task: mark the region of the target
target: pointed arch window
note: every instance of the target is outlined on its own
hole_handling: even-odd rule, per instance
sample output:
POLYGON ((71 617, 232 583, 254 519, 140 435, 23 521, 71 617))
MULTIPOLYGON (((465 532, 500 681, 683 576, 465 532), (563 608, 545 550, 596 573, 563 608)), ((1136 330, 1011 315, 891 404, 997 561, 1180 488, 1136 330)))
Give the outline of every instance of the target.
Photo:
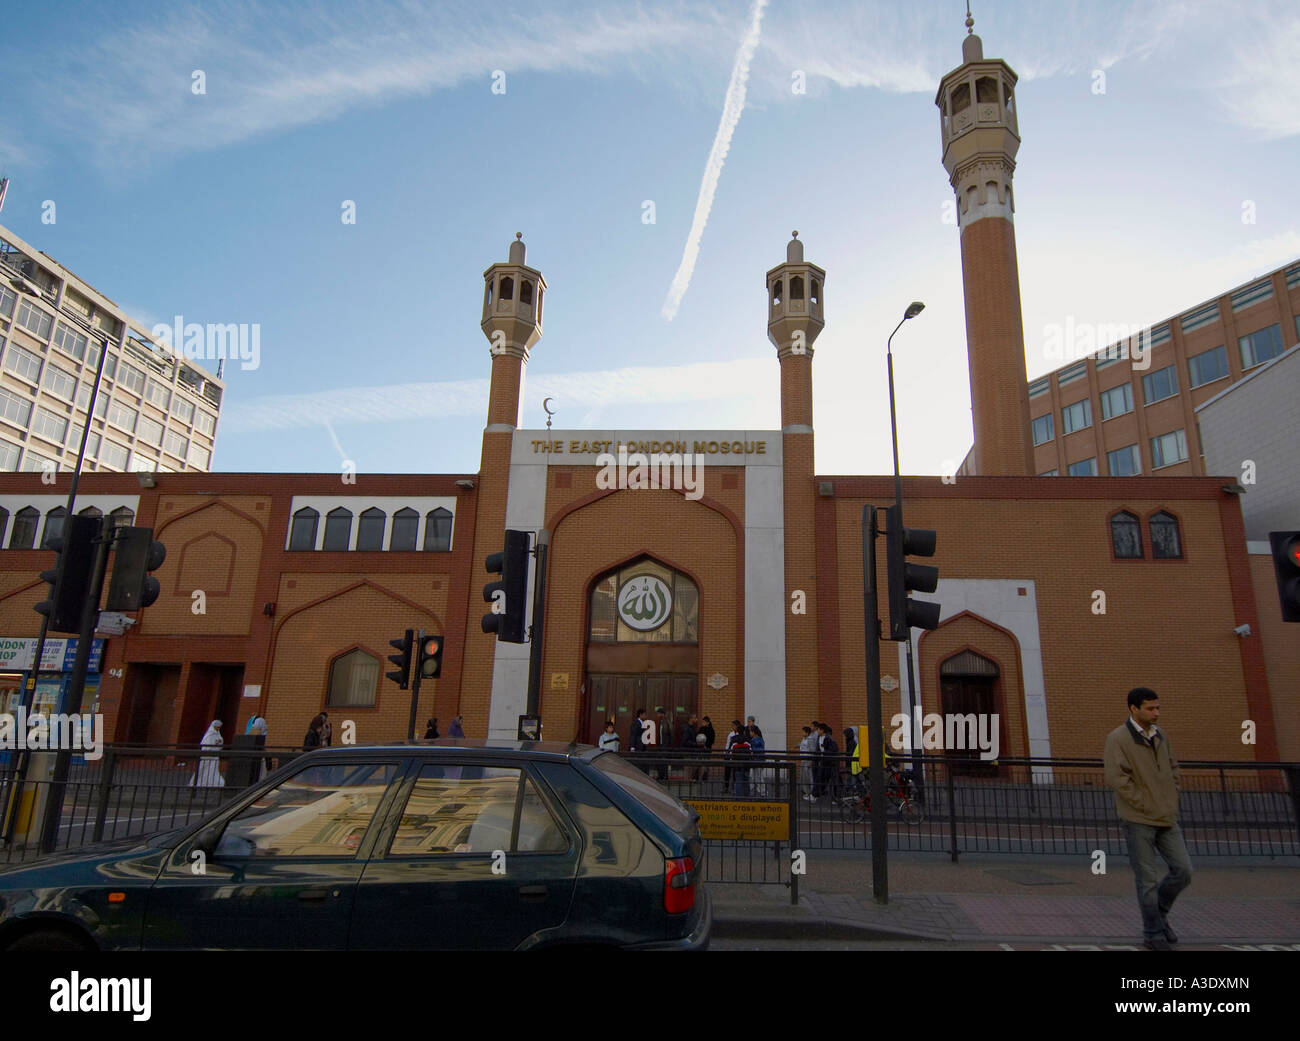
POLYGON ((1149 523, 1154 559, 1177 559, 1183 557, 1179 525, 1175 516, 1163 511, 1152 514, 1149 523))
POLYGON ((67 514, 67 508, 61 506, 50 510, 46 516, 44 531, 41 544, 42 549, 52 548, 50 544, 51 540, 62 534, 67 514))
POLYGON ((9 549, 29 549, 33 548, 40 515, 38 510, 33 507, 24 507, 15 513, 9 544, 9 549))
POLYGON ((315 549, 319 518, 319 512, 312 507, 304 507, 294 513, 291 527, 289 551, 311 551, 315 549))
POLYGON ((520 287, 520 304, 531 306, 533 300, 533 283, 527 280, 521 280, 520 287))
POLYGON ((1114 556, 1118 559, 1140 559, 1144 557, 1139 519, 1135 514, 1124 511, 1114 515, 1111 519, 1111 533, 1114 556))
POLYGON ((501 278, 499 285, 500 300, 505 301, 512 300, 514 295, 514 283, 511 277, 507 276, 501 278))
POLYGON ((344 507, 339 507, 327 513, 322 551, 347 551, 349 547, 353 514, 344 507))
POLYGON ((415 551, 419 521, 419 515, 417 511, 408 507, 397 510, 393 517, 389 547, 390 551, 415 551))
POLYGON ((978 77, 976 84, 976 96, 978 104, 998 104, 998 98, 997 81, 991 76, 978 77))
POLYGON ((804 284, 802 276, 795 275, 791 277, 790 294, 791 300, 804 300, 804 284))
POLYGON ((776 307, 780 306, 782 302, 783 286, 783 280, 778 278, 773 282, 772 297, 772 306, 776 307))
POLYGON ((131 526, 134 524, 135 516, 134 511, 128 507, 119 507, 109 513, 109 521, 108 530, 113 530, 122 527, 131 526))
POLYGON ((429 512, 426 517, 426 527, 423 548, 425 552, 449 552, 452 532, 452 515, 450 511, 441 507, 429 512))
POLYGON ((698 644, 699 593, 696 584, 687 576, 647 557, 606 575, 593 587, 590 604, 589 641, 594 642, 644 643, 645 642, 698 644))
POLYGON ((971 102, 970 91, 970 87, 968 83, 962 83, 955 87, 952 93, 952 109, 954 116, 970 107, 971 102))
POLYGON ((0 544, 3 544, 2 540, 9 517, 9 511, 1 506, 0 509, 0 544))
POLYGON ((101 510, 93 506, 89 506, 79 511, 78 516, 102 518, 103 515, 101 510))
POLYGON ((380 508, 375 507, 364 510, 360 515, 358 524, 357 551, 382 551, 384 534, 387 517, 385 512, 380 508))
POLYGON ((811 286, 810 301, 814 306, 820 304, 820 285, 818 280, 814 278, 809 281, 811 286))
POLYGON ((375 707, 380 664, 379 659, 358 648, 339 656, 332 661, 330 668, 327 707, 375 707))

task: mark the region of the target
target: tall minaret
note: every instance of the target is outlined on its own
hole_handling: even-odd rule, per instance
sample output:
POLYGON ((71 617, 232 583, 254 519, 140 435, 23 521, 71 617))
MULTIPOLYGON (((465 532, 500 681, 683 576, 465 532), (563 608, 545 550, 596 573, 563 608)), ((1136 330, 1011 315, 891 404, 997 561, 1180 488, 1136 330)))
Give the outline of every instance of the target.
POLYGON ((787 262, 767 271, 768 337, 777 349, 780 369, 782 441, 784 545, 786 597, 786 746, 792 749, 798 747, 799 725, 806 719, 819 718, 817 636, 815 497, 811 370, 814 342, 824 327, 823 304, 824 270, 805 261, 797 230, 787 246, 787 262), (790 614, 788 606, 796 589, 806 593, 806 614, 790 614))
MULTIPOLYGON (((526 266, 526 247, 519 232, 509 247, 509 262, 492 264, 484 273, 485 283, 481 327, 488 340, 492 366, 487 421, 483 436, 476 505, 473 559, 475 576, 483 577, 482 563, 487 556, 503 549, 513 436, 519 422, 525 368, 532 347, 542 336, 542 309, 546 283, 540 271, 526 266)), ((473 721, 478 733, 487 733, 496 650, 495 636, 481 633, 476 620, 486 609, 481 599, 482 581, 471 581, 468 593, 470 597, 460 711, 473 721)))
POLYGON ((970 384, 974 433, 973 472, 982 475, 1025 475, 1034 473, 1014 225, 1012 179, 1019 142, 1013 91, 1018 77, 1002 59, 984 59, 968 6, 962 64, 943 78, 936 99, 942 122, 943 161, 955 193, 960 228, 970 384))

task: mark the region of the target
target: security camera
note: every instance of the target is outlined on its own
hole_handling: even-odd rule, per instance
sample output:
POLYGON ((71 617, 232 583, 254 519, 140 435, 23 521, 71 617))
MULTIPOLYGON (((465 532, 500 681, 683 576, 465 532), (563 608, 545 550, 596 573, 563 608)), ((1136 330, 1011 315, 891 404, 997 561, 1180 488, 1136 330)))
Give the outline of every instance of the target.
POLYGON ((1251 635, 1252 631, 1249 624, 1241 624, 1243 625, 1236 626, 1233 631, 1240 637, 1247 637, 1251 635))

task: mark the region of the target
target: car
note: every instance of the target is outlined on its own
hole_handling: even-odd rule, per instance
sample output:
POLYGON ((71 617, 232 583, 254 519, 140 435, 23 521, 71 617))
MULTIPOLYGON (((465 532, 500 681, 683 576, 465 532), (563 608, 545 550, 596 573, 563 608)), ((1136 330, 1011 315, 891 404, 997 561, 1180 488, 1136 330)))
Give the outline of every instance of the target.
POLYGON ((405 745, 329 747, 302 755, 198 824, 155 836, 104 844, 0 873, 0 950, 146 949, 282 949, 301 950, 618 948, 704 950, 713 924, 697 815, 646 774, 615 754, 589 746, 551 742, 444 739, 405 745))

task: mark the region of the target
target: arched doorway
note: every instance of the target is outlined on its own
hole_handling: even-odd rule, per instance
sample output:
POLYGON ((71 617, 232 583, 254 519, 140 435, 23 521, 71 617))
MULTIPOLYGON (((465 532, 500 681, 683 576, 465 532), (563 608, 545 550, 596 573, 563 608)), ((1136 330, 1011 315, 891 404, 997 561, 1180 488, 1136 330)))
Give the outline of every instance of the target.
POLYGON ((674 745, 686 718, 698 713, 699 653, 699 594, 697 584, 685 574, 646 556, 609 572, 597 579, 591 588, 586 653, 586 684, 581 741, 594 742, 612 718, 625 748, 636 711, 643 707, 650 718, 661 705, 673 723, 674 745))
MULTIPOLYGON (((999 698, 996 686, 1000 677, 1000 670, 997 663, 971 650, 963 650, 942 662, 940 668, 940 686, 945 725, 955 717, 976 716, 976 735, 982 727, 987 734, 991 726, 998 732, 998 748, 1003 747, 1001 731, 1003 722, 998 709, 999 698)), ((996 776, 999 768, 991 761, 978 763, 970 762, 954 762, 949 766, 954 775, 975 776, 996 776)), ((945 747, 945 755, 951 759, 967 760, 980 756, 978 749, 945 747)))

